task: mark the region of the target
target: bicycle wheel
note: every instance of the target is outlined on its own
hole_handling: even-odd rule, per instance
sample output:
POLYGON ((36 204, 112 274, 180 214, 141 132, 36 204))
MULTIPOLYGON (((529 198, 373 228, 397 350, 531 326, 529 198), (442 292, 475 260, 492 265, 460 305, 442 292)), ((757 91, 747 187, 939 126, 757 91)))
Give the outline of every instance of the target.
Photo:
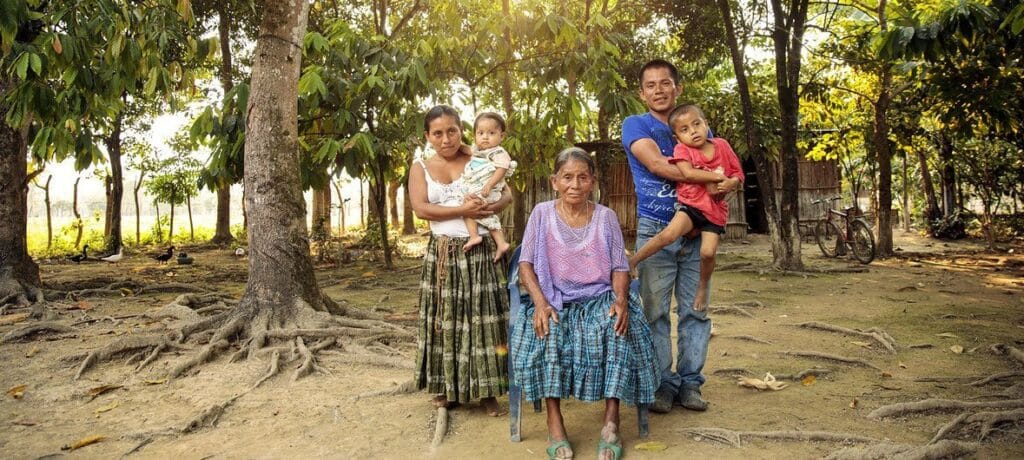
POLYGON ((842 232, 834 222, 823 220, 818 222, 815 228, 815 234, 818 245, 823 254, 827 257, 836 257, 837 253, 837 249, 842 243, 842 232))
POLYGON ((867 264, 871 262, 875 256, 875 245, 872 232, 866 222, 858 218, 851 223, 851 247, 854 257, 863 264, 867 264))

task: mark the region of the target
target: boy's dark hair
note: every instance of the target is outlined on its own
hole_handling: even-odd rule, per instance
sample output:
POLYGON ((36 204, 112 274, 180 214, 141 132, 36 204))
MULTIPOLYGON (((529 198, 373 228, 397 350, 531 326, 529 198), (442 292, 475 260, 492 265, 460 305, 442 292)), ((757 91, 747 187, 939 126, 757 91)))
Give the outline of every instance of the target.
POLYGON ((667 68, 674 83, 674 84, 679 85, 679 74, 677 69, 674 65, 667 61, 659 58, 660 59, 654 59, 644 64, 641 68, 638 75, 638 81, 642 88, 644 75, 647 70, 657 68, 667 68))
POLYGON ((424 119, 424 131, 429 133, 429 126, 431 122, 443 116, 450 116, 454 118, 459 126, 461 127, 461 122, 459 114, 457 110, 450 106, 441 104, 443 105, 437 105, 428 110, 424 119))
POLYGON ((493 112, 482 112, 475 119, 473 127, 474 131, 476 130, 479 122, 483 119, 490 119, 496 122, 498 126, 502 132, 506 132, 507 128, 506 123, 504 119, 500 114, 493 112))
POLYGON ((668 117, 668 124, 671 128, 675 120, 684 115, 690 113, 695 113, 702 119, 707 120, 701 108, 698 105, 690 103, 686 103, 677 106, 671 111, 668 117))

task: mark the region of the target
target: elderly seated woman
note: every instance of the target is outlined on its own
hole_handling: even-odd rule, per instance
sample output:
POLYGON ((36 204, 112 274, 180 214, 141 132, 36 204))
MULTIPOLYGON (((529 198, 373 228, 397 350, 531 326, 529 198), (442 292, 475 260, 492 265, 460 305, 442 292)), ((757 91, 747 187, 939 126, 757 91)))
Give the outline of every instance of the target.
POLYGON ((560 198, 537 205, 530 216, 523 239, 520 261, 520 277, 530 297, 514 320, 511 333, 516 383, 522 386, 525 398, 532 401, 545 398, 549 438, 548 457, 554 459, 573 458, 573 451, 566 433, 560 408, 560 400, 569 397, 590 402, 605 399, 604 421, 598 446, 598 458, 619 459, 623 452, 618 432, 620 400, 632 405, 653 403, 658 380, 650 332, 637 296, 629 293, 630 274, 619 223, 613 211, 589 200, 596 179, 594 161, 582 149, 570 148, 559 153, 551 181, 560 198))

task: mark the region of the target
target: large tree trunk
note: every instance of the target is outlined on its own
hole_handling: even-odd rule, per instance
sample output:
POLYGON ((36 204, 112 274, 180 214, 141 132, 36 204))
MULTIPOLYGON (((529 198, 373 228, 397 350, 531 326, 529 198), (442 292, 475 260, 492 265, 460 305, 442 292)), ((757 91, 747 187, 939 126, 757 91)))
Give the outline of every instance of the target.
MULTIPOLYGON (((218 2, 218 28, 220 40, 221 56, 221 63, 219 71, 219 76, 222 88, 225 95, 233 88, 232 74, 231 31, 231 16, 228 10, 228 1, 218 2)), ((219 245, 226 245, 234 241, 230 231, 230 183, 222 183, 217 186, 217 216, 215 234, 210 242, 219 245)))
POLYGON ((781 251, 773 254, 775 268, 783 270, 802 270, 801 249, 801 241, 799 231, 799 175, 798 164, 799 156, 797 143, 798 131, 799 96, 799 72, 801 64, 802 38, 807 15, 808 0, 793 0, 785 10, 782 6, 781 0, 770 0, 774 15, 775 27, 772 35, 775 49, 777 96, 781 114, 781 170, 782 190, 780 206, 780 229, 781 251))
POLYGON ((110 166, 111 173, 108 179, 106 210, 105 241, 106 251, 112 254, 118 252, 122 245, 122 213, 121 209, 123 196, 123 173, 121 161, 122 147, 122 141, 121 137, 123 120, 123 114, 119 114, 114 121, 113 130, 105 140, 110 166))
POLYGON ((926 207, 924 216, 926 223, 926 228, 929 227, 930 222, 940 217, 941 213, 938 203, 927 157, 924 149, 915 149, 915 153, 918 159, 921 180, 926 202, 926 207))
POLYGON ((781 237, 782 231, 775 191, 774 177, 766 150, 761 140, 761 135, 754 119, 753 105, 745 69, 745 59, 737 41, 735 29, 731 16, 729 0, 716 0, 722 16, 726 31, 726 39, 731 55, 743 112, 743 118, 746 144, 749 154, 754 160, 758 186, 760 193, 773 254, 782 254, 787 251, 781 237))
MULTIPOLYGON (((892 97, 892 73, 889 65, 883 64, 881 68, 879 77, 880 91, 878 99, 874 105, 874 127, 873 138, 876 148, 879 174, 877 186, 878 190, 877 239, 875 250, 877 257, 887 257, 893 255, 893 240, 891 216, 892 202, 892 149, 888 138, 889 128, 887 113, 892 97)), ((880 26, 880 33, 884 35, 887 31, 886 0, 880 0, 878 4, 878 19, 880 26)))
POLYGON ((305 217, 305 204, 302 194, 299 169, 297 126, 297 89, 302 54, 301 45, 305 33, 309 2, 266 2, 254 55, 251 89, 247 110, 249 114, 244 163, 245 200, 247 204, 249 232, 249 276, 239 309, 249 321, 249 329, 260 332, 270 327, 282 327, 298 323, 300 312, 310 309, 322 312, 338 308, 320 290, 314 276, 305 217))
POLYGON ((318 189, 314 188, 312 191, 312 205, 313 209, 311 214, 312 228, 311 234, 321 234, 328 238, 331 233, 330 210, 331 199, 330 184, 325 184, 322 188, 318 189))
POLYGON ((413 211, 409 194, 408 182, 408 178, 406 178, 406 184, 402 187, 403 191, 403 220, 402 231, 403 235, 410 235, 416 233, 413 211))
MULTIPOLYGON (((4 179, 0 181, 0 213, 3 217, 0 221, 0 298, 5 303, 22 305, 43 300, 38 289, 41 284, 38 266, 28 254, 26 237, 27 227, 27 129, 17 130, 0 120, 0 174, 4 174, 4 179)), ((9 108, 4 99, 13 84, 12 80, 0 78, 0 113, 6 113, 9 108)))
POLYGON ((390 220, 390 224, 392 228, 398 228, 402 225, 399 220, 398 205, 398 190, 401 184, 397 181, 392 181, 388 183, 387 196, 388 194, 388 209, 390 220))
POLYGON ((957 195, 956 182, 956 172, 953 159, 953 148, 952 140, 944 131, 940 136, 939 156, 941 168, 942 212, 943 216, 951 216, 957 212, 956 193, 957 195))

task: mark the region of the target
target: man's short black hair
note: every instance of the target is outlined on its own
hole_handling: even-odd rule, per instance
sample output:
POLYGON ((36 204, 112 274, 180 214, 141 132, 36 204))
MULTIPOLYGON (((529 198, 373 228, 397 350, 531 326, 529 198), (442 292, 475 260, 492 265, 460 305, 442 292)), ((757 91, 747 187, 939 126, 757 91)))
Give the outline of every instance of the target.
POLYGON ((649 61, 642 66, 639 72, 638 81, 642 88, 644 74, 648 69, 659 68, 667 68, 674 83, 674 84, 679 85, 679 76, 677 68, 674 65, 667 61, 662 59, 654 59, 649 61))

